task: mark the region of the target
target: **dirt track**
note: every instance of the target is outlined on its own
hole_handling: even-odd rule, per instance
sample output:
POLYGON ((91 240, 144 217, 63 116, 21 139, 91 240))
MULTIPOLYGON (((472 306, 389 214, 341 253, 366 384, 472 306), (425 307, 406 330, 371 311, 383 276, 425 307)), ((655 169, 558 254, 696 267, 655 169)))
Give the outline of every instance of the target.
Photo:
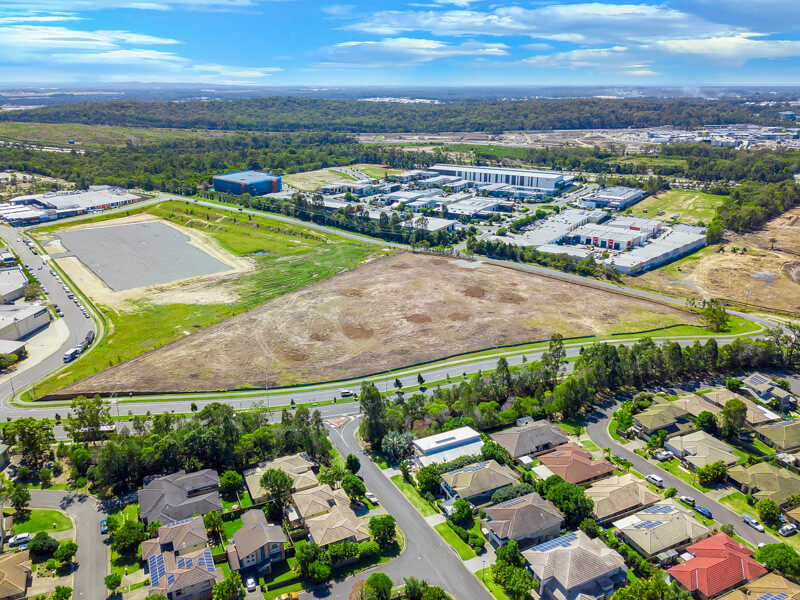
POLYGON ((117 389, 121 393, 210 391, 263 386, 267 370, 271 385, 302 383, 353 377, 495 346, 548 339, 556 331, 567 337, 642 330, 670 324, 694 322, 692 315, 664 305, 515 270, 473 262, 402 253, 369 263, 289 294, 243 314, 101 372, 61 391, 72 393, 103 393, 117 389))

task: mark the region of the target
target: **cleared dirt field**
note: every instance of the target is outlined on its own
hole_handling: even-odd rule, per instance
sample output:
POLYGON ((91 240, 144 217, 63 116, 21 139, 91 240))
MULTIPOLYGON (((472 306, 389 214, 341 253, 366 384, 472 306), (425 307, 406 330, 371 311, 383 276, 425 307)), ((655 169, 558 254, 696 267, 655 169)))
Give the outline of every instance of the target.
POLYGON ((70 393, 141 392, 182 392, 223 390, 246 387, 263 387, 265 372, 269 372, 271 386, 353 377, 495 346, 544 340, 557 331, 567 337, 639 331, 665 325, 696 322, 693 315, 668 306, 542 276, 475 262, 404 253, 377 260, 294 292, 180 340, 96 374, 61 391, 70 393))
POLYGON ((796 311, 800 310, 800 209, 794 209, 771 221, 761 231, 740 235, 731 235, 725 244, 725 253, 717 252, 718 246, 706 248, 686 258, 656 271, 639 276, 633 284, 672 294, 700 296, 704 295, 725 298, 753 305, 777 309, 796 311), (773 247, 772 238, 776 240, 773 247))
POLYGON ((345 180, 352 180, 355 178, 341 171, 331 168, 292 174, 283 176, 283 180, 286 184, 303 191, 315 191, 324 185, 345 180))

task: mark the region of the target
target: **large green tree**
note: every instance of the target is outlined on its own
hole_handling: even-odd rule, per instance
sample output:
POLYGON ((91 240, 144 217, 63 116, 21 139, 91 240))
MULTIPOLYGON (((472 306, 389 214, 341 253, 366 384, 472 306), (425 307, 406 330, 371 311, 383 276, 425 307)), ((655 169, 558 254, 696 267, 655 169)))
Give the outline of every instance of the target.
POLYGON ((386 432, 386 403, 377 388, 373 383, 363 383, 359 400, 361 410, 364 420, 364 433, 367 440, 376 448, 380 448, 383 437, 386 432))

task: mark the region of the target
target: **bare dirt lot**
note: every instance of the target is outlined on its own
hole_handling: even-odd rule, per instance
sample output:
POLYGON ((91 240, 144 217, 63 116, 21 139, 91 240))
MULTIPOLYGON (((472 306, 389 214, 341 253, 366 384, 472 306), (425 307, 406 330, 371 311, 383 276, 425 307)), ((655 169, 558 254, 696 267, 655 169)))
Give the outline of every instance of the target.
POLYGON ((732 235, 726 240, 724 252, 718 252, 719 246, 706 248, 691 256, 656 271, 644 274, 634 282, 638 285, 672 294, 721 297, 757 306, 794 311, 800 310, 800 209, 795 209, 767 223, 763 229, 753 233, 732 235))
POLYGON ((475 262, 403 253, 374 261, 286 295, 240 315, 91 376, 60 391, 69 393, 214 391, 246 387, 263 387, 265 372, 269 372, 271 385, 303 383, 353 377, 495 346, 544 340, 557 331, 568 337, 638 331, 671 324, 696 322, 692 314, 661 304, 538 275, 475 262))

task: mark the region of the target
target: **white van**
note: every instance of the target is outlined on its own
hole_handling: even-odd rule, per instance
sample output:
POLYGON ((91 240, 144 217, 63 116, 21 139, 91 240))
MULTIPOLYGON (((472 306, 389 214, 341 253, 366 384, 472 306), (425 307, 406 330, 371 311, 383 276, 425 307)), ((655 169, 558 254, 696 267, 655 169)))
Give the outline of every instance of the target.
POLYGON ((31 533, 22 533, 14 536, 8 541, 9 546, 20 546, 28 543, 31 539, 31 533))
POLYGON ((654 474, 646 475, 646 480, 654 485, 659 488, 664 488, 664 480, 659 476, 654 474))

